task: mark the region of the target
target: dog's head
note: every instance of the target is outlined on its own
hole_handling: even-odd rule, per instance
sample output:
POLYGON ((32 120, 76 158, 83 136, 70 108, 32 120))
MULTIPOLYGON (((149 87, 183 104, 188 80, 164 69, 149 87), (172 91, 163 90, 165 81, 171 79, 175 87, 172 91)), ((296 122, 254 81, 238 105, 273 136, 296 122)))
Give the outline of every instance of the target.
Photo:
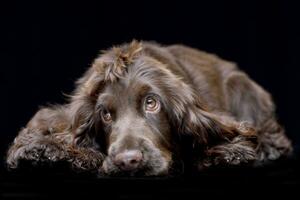
POLYGON ((101 146, 108 155, 103 164, 103 170, 109 174, 119 173, 151 175, 166 174, 172 165, 172 159, 175 147, 174 142, 177 135, 183 133, 193 136, 198 144, 207 144, 209 134, 221 136, 221 132, 225 132, 229 135, 234 133, 230 128, 226 127, 204 108, 199 97, 194 92, 186 79, 182 70, 176 63, 170 53, 163 49, 149 46, 143 49, 142 43, 132 42, 131 44, 112 49, 100 56, 83 78, 79 80, 77 89, 71 103, 71 110, 73 118, 73 127, 77 144, 84 145, 92 145, 95 137, 102 137, 101 146))

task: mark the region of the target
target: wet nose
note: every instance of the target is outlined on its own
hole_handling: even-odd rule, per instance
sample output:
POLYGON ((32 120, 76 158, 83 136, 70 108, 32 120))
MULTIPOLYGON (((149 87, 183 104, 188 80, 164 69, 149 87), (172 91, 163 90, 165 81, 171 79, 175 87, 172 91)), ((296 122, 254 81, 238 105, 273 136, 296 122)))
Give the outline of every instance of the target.
POLYGON ((130 171, 138 168, 138 167, 142 160, 142 155, 141 151, 137 150, 126 150, 126 151, 119 153, 115 156, 114 163, 116 165, 121 169, 125 171, 130 171))

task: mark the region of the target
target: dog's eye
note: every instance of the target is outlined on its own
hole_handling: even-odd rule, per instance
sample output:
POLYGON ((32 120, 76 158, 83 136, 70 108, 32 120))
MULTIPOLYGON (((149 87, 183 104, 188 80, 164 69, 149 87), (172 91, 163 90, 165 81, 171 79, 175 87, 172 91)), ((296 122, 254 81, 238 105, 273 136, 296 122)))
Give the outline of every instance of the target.
POLYGON ((105 109, 101 111, 101 115, 102 119, 105 123, 110 123, 112 121, 112 117, 110 112, 107 110, 105 109))
POLYGON ((159 110, 160 106, 159 100, 158 102, 154 97, 149 96, 149 98, 148 96, 145 100, 145 110, 149 112, 155 112, 159 110))

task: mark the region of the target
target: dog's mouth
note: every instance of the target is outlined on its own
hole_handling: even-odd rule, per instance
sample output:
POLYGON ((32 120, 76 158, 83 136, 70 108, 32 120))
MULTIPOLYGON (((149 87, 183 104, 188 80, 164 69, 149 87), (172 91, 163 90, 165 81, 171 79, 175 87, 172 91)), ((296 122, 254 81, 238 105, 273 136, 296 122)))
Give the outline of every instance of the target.
POLYGON ((172 161, 168 160, 164 157, 161 154, 158 149, 152 149, 152 151, 142 151, 142 155, 143 155, 141 162, 137 164, 138 165, 132 168, 125 168, 119 165, 116 165, 116 162, 113 160, 111 156, 107 156, 103 163, 101 170, 100 170, 102 174, 110 176, 136 176, 134 177, 143 176, 159 176, 168 174, 172 161))
POLYGON ((110 164, 105 163, 110 161, 105 161, 101 170, 102 174, 102 175, 112 177, 139 177, 152 176, 146 174, 151 174, 151 172, 152 170, 145 166, 140 166, 139 168, 132 170, 123 170, 118 167, 114 166, 104 166, 110 164))
POLYGON ((102 167, 100 170, 101 178, 102 176, 115 177, 164 177, 166 176, 171 177, 178 176, 184 173, 185 169, 184 163, 183 160, 178 157, 174 158, 172 158, 172 160, 168 162, 166 167, 160 166, 158 165, 161 161, 156 162, 156 166, 155 164, 150 164, 146 163, 140 166, 137 169, 129 171, 125 171, 119 168, 111 163, 111 160, 108 156, 103 163, 102 167))

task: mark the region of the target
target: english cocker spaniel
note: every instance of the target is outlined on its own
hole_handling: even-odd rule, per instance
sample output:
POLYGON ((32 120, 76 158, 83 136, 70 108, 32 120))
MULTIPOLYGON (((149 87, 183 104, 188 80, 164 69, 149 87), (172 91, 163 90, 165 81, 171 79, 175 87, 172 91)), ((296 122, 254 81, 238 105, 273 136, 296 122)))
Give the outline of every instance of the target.
POLYGON ((252 80, 233 63, 224 60, 214 55, 181 45, 162 46, 156 43, 132 41, 134 42, 109 49, 101 54, 83 76, 77 82, 75 91, 71 96, 69 102, 64 105, 42 108, 35 115, 20 132, 8 150, 7 159, 8 168, 17 168, 23 159, 33 163, 65 161, 71 164, 74 170, 98 171, 104 174, 113 175, 123 174, 130 175, 142 175, 147 176, 168 174, 177 162, 189 159, 195 168, 201 170, 215 166, 258 165, 290 155, 292 151, 292 146, 283 129, 276 120, 274 113, 274 106, 270 94, 252 80))

